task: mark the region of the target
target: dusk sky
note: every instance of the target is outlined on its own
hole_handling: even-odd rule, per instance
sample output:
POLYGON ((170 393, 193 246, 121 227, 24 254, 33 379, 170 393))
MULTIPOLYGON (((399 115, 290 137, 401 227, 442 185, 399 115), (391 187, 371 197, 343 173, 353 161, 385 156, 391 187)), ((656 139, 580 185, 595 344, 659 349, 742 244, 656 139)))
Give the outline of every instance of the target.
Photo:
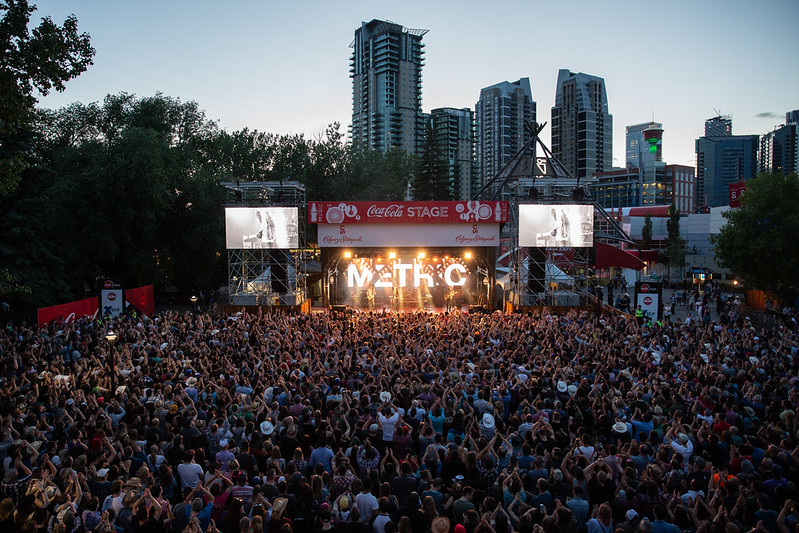
MULTIPOLYGON (((673 0, 669 2, 625 1, 437 1, 235 1, 173 0, 167 1, 41 0, 33 20, 49 15, 59 24, 72 12, 78 17, 80 29, 89 33, 97 53, 89 70, 67 84, 67 91, 43 98, 39 105, 55 109, 73 102, 99 102, 108 94, 127 92, 142 97, 160 93, 196 103, 226 131, 248 128, 270 133, 315 136, 331 123, 340 122, 343 133, 351 122, 352 84, 349 75, 350 42, 361 22, 378 18, 412 28, 424 28, 423 112, 440 107, 474 108, 482 87, 529 77, 540 122, 550 122, 558 68, 604 77, 614 126, 614 166, 625 165, 625 126, 654 120, 664 124, 663 159, 669 163, 695 165, 694 140, 703 134, 704 120, 719 112, 733 117, 733 134, 762 134, 783 123, 786 111, 799 108, 799 1, 795 0, 673 0)), ((541 136, 549 144, 549 124, 541 136)))

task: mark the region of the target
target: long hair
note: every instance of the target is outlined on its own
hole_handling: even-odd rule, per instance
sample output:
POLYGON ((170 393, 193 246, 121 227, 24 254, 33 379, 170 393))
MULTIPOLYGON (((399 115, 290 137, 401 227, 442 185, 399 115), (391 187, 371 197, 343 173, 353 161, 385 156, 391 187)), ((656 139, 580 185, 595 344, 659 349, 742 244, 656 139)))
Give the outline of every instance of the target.
POLYGON ((436 508, 434 499, 429 495, 423 499, 422 504, 422 510, 426 518, 428 523, 431 523, 433 519, 437 517, 438 513, 436 508))

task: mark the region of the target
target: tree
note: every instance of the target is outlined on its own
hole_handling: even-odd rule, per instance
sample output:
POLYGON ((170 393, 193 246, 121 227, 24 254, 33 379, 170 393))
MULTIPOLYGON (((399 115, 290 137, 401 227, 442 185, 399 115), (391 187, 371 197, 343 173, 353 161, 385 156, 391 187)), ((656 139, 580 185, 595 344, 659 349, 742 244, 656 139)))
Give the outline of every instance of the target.
POLYGON ((186 289, 213 288, 222 283, 223 241, 223 192, 219 186, 220 177, 229 177, 216 166, 226 158, 217 155, 219 131, 215 123, 208 120, 196 104, 157 94, 152 97, 140 98, 122 93, 106 97, 102 105, 75 104, 61 110, 41 113, 41 146, 37 152, 56 177, 45 193, 47 207, 44 211, 53 239, 60 244, 60 253, 66 264, 66 276, 76 297, 100 274, 116 278, 130 286, 153 283, 158 287, 173 286, 186 289))
POLYGON ((680 235, 680 212, 673 204, 669 209, 669 219, 667 222, 667 250, 669 265, 680 269, 684 266, 685 256, 684 241, 680 235))
POLYGON ((799 250, 793 240, 794 236, 799 235, 799 214, 794 203, 799 195, 799 179, 795 173, 788 176, 777 173, 764 173, 747 183, 746 191, 741 200, 741 208, 727 210, 723 215, 727 222, 721 229, 720 233, 711 237, 711 241, 715 246, 715 257, 719 264, 743 279, 748 286, 772 292, 785 300, 792 301, 799 287, 799 250))
POLYGON ((426 128, 426 135, 420 163, 413 184, 414 200, 447 200, 452 199, 447 178, 447 167, 445 155, 437 141, 431 124, 429 121, 426 128))
POLYGON ((653 232, 651 215, 647 214, 645 218, 644 223, 642 229, 642 233, 641 248, 649 251, 652 247, 652 230, 653 232))
POLYGON ((30 19, 36 8, 26 0, 0 0, 0 45, 2 49, 0 53, 0 195, 13 190, 18 184, 22 171, 30 163, 25 159, 26 147, 14 141, 27 130, 37 100, 35 92, 45 97, 51 90, 64 91, 66 82, 84 72, 92 62, 95 51, 91 46, 89 34, 78 32, 77 18, 71 14, 60 27, 48 17, 44 17, 36 28, 29 29, 30 19))

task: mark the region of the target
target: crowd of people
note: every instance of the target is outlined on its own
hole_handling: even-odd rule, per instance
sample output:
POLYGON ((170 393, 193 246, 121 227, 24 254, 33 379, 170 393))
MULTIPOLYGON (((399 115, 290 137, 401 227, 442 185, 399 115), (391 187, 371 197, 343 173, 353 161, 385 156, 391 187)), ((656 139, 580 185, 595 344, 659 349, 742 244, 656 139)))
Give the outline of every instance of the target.
POLYGON ((792 329, 758 330, 742 315, 724 323, 676 320, 641 324, 620 312, 598 316, 577 310, 562 314, 466 313, 403 312, 239 313, 231 316, 167 313, 51 324, 44 328, 12 323, 0 333, 0 458, 3 464, 0 509, 0 531, 32 533, 149 533, 153 532, 238 533, 339 531, 371 533, 692 532, 799 531, 799 451, 797 337, 792 329), (105 340, 110 329, 119 337, 115 346, 105 340))

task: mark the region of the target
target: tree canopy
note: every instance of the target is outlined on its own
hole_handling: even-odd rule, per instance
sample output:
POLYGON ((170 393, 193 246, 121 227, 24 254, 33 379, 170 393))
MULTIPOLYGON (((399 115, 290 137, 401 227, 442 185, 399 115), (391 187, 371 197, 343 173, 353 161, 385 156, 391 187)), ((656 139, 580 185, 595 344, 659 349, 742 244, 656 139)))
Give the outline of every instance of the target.
POLYGON ((791 237, 799 234, 799 213, 794 202, 799 195, 799 179, 795 173, 785 177, 782 173, 765 173, 748 182, 746 191, 741 200, 741 207, 723 213, 728 222, 721 228, 720 234, 711 237, 715 250, 715 257, 719 264, 741 277, 748 286, 774 292, 784 298, 793 298, 799 287, 799 249, 791 237))
POLYGON ((18 183, 23 169, 29 163, 25 157, 25 145, 19 137, 26 131, 39 95, 45 96, 52 90, 63 91, 67 81, 78 76, 91 65, 95 50, 91 47, 89 35, 78 31, 78 21, 74 15, 69 16, 60 27, 48 17, 42 18, 38 26, 30 28, 30 20, 37 7, 26 0, 0 0, 0 97, 0 194, 11 191, 18 183))
POLYGON ((339 124, 331 124, 313 140, 299 135, 278 135, 246 129, 233 132, 223 131, 194 103, 159 94, 147 98, 121 93, 90 104, 75 103, 57 110, 38 109, 31 117, 28 159, 31 164, 22 171, 19 188, 0 197, 0 207, 7 216, 0 220, 0 230, 6 237, 0 244, 0 282, 17 296, 3 296, 16 309, 32 309, 90 295, 98 275, 113 277, 130 286, 153 283, 157 289, 172 287, 186 290, 213 289, 225 283, 224 213, 222 181, 252 181, 295 180, 305 184, 308 200, 402 200, 419 160, 395 148, 386 153, 355 149, 346 143, 339 124))
POLYGON ((642 227, 642 233, 641 248, 647 250, 652 249, 653 225, 651 215, 647 213, 642 227))
POLYGON ((435 137, 435 133, 429 121, 426 127, 426 135, 418 171, 413 183, 413 196, 415 200, 451 200, 451 194, 447 177, 447 164, 445 155, 435 137))

